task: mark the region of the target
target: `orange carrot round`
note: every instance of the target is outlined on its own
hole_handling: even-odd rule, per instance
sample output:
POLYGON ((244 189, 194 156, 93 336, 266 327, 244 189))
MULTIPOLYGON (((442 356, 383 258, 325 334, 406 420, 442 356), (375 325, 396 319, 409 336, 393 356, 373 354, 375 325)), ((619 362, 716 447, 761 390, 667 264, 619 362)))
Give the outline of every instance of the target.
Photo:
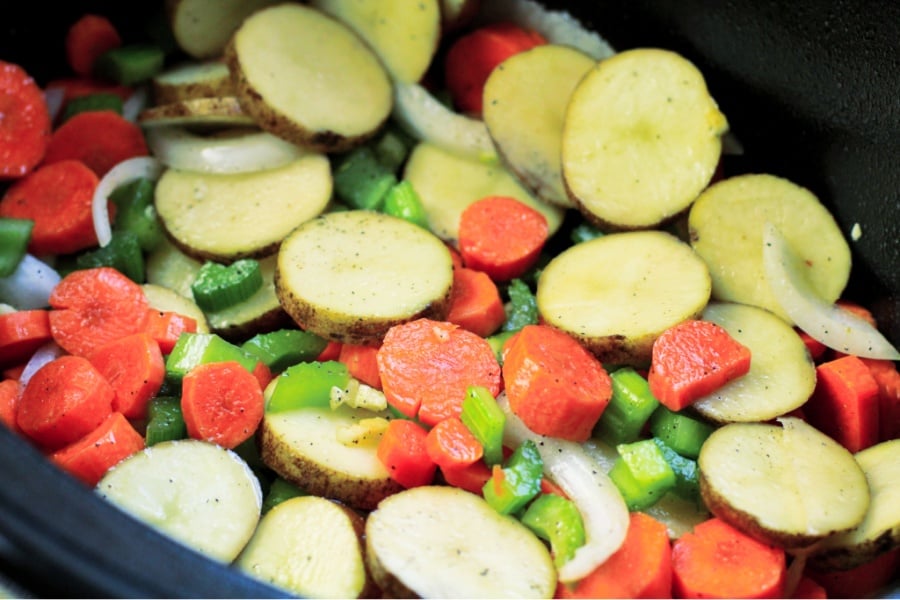
POLYGON ((93 70, 94 64, 97 58, 107 51, 121 46, 122 42, 119 32, 111 21, 103 16, 92 14, 85 14, 71 25, 67 32, 65 40, 65 51, 68 64, 76 74, 83 76, 89 76, 93 70))
POLYGON ((409 488, 429 484, 433 480, 437 467, 428 455, 425 442, 427 434, 426 430, 415 422, 404 419, 395 419, 389 423, 380 440, 376 450, 378 458, 388 471, 392 479, 404 487, 409 488))
POLYGON ((548 237, 548 225, 545 217, 536 210, 511 197, 503 196, 488 196, 469 205, 462 213, 459 224, 458 237, 459 250, 465 267, 485 272, 496 281, 506 281, 520 276, 536 262, 548 237))
POLYGON ((440 472, 444 480, 447 484, 470 492, 480 496, 484 485, 491 479, 492 471, 485 462, 479 460, 469 465, 460 467, 441 467, 440 472))
POLYGON ((19 382, 14 379, 5 379, 0 382, 0 422, 14 431, 18 431, 18 427, 16 421, 16 416, 20 394, 20 389, 19 382))
POLYGON ((383 390, 389 404, 407 416, 419 418, 425 424, 431 426, 450 416, 459 416, 468 386, 481 385, 496 396, 500 389, 500 368, 492 349, 485 339, 449 322, 419 319, 414 321, 392 327, 385 336, 377 357, 383 390))
POLYGON ((483 455, 483 446, 459 417, 449 417, 438 423, 428 431, 425 442, 426 451, 431 459, 442 469, 447 468, 451 469, 465 467, 479 461, 483 455))
POLYGON ((229 449, 234 448, 252 436, 263 419, 264 399, 262 389, 256 377, 235 360, 202 364, 190 370, 183 378, 181 404, 188 435, 192 438, 208 441, 229 449))
POLYGON ((382 386, 378 368, 377 359, 378 347, 345 343, 341 345, 340 351, 337 360, 346 365, 351 376, 376 389, 381 390, 382 386))
POLYGON ((316 358, 316 361, 325 362, 332 360, 338 360, 340 354, 342 343, 334 340, 329 340, 326 346, 316 358))
POLYGON ((881 442, 900 437, 900 372, 893 361, 876 359, 861 358, 862 362, 868 367, 878 387, 879 438, 881 442))
POLYGON ((122 460, 144 448, 144 438, 121 413, 112 412, 98 427, 79 440, 51 454, 49 458, 54 463, 89 486, 95 486, 109 469, 122 460))
POLYGON ((546 325, 527 325, 518 333, 506 352, 503 365, 503 378, 510 408, 531 430, 539 434, 580 442, 588 440, 594 426, 607 406, 612 394, 612 383, 603 365, 578 342, 568 334, 546 325))
POLYGON ((159 346, 147 333, 141 332, 116 339, 95 350, 88 358, 93 365, 107 380, 115 391, 113 409, 128 418, 136 419, 145 417, 148 403, 159 391, 165 376, 165 362, 159 346))
POLYGON ((446 320, 456 324, 482 337, 487 337, 496 331, 506 319, 506 315, 502 299, 496 284, 486 273, 466 268, 455 268, 453 274, 453 288, 451 304, 446 320))
POLYGON ((94 193, 98 183, 98 176, 79 160, 65 160, 52 164, 44 165, 15 182, 6 192, 0 202, 0 217, 30 219, 35 222, 27 249, 34 254, 67 254, 95 246, 98 242, 93 224, 91 206, 94 193))
POLYGON ((18 178, 28 174, 43 159, 50 139, 52 126, 46 103, 42 92, 31 76, 20 66, 0 60, 0 180, 18 178))
POLYGON ((43 162, 48 164, 71 159, 80 160, 100 177, 118 163, 130 158, 145 156, 149 153, 143 133, 138 125, 129 121, 114 111, 103 110, 81 112, 70 118, 52 133, 43 162))
POLYGON ((162 311, 151 308, 147 312, 146 331, 155 341, 159 346, 160 351, 164 354, 170 354, 182 332, 197 332, 197 322, 194 318, 171 311, 162 311))
POLYGON ((112 387, 87 359, 78 356, 64 355, 48 363, 36 371, 22 392, 17 413, 17 424, 23 433, 47 450, 56 450, 76 441, 94 430, 112 411, 112 404, 115 394, 112 387))
POLYGON ((142 331, 146 323, 148 303, 142 288, 117 270, 107 267, 96 267, 72 272, 63 278, 50 295, 49 302, 52 309, 49 316, 51 331, 54 339, 62 348, 74 355, 87 356, 103 345, 121 337, 142 331))
POLYGON ((49 322, 48 311, 40 309, 33 310, 23 310, 0 315, 0 368, 25 363, 40 346, 52 339, 49 322))

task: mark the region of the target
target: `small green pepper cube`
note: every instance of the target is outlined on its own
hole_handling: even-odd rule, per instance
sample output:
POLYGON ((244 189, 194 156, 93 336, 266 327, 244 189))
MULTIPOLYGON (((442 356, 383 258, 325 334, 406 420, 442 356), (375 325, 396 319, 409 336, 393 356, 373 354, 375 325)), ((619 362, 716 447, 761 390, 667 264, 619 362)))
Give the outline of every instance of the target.
POLYGON ((187 432, 179 397, 159 396, 152 399, 148 405, 148 419, 145 437, 147 446, 151 446, 161 442, 187 438, 187 432))
POLYGON ((530 503, 521 518, 521 522, 539 537, 550 543, 555 565, 559 567, 569 561, 575 554, 577 549, 585 544, 585 533, 583 519, 577 507, 571 500, 555 494, 541 494, 530 503))
POLYGON ((344 156, 333 172, 334 190, 337 197, 354 209, 380 210, 387 192, 398 182, 395 174, 380 162, 370 146, 360 146, 344 156))
POLYGON ((267 400, 266 411, 271 413, 310 407, 326 408, 330 406, 331 388, 336 387, 345 389, 350 379, 350 374, 345 364, 333 360, 327 361, 302 362, 287 368, 275 379, 272 391, 267 400))
POLYGON ((222 310, 246 300, 255 294, 263 285, 263 279, 260 265, 256 259, 239 259, 227 266, 211 261, 205 262, 198 271, 195 280, 191 286, 191 290, 195 301, 202 310, 210 312, 222 310))
POLYGON ((306 362, 315 360, 327 346, 328 341, 314 333, 297 329, 283 329, 270 332, 257 334, 242 344, 242 349, 257 357, 269 367, 274 373, 279 373, 291 366, 301 362, 306 362))
POLYGON ((307 493, 296 485, 280 477, 276 477, 271 483, 262 505, 261 514, 265 514, 280 503, 292 498, 307 495, 307 493))
POLYGON ((190 370, 199 365, 213 362, 236 361, 250 372, 254 371, 259 361, 256 357, 245 352, 239 347, 212 333, 183 333, 179 338, 168 357, 166 363, 166 378, 174 382, 179 382, 190 370))
POLYGON ((75 265, 80 269, 84 269, 105 266, 113 267, 137 283, 143 283, 145 279, 145 260, 137 236, 129 231, 114 231, 109 242, 106 246, 87 251, 77 256, 75 265))
POLYGON ((0 218, 0 277, 8 277, 14 273, 22 259, 25 255, 34 225, 34 221, 30 219, 0 218))
POLYGON ((159 246, 165 236, 154 205, 155 182, 146 178, 139 178, 126 184, 117 187, 110 195, 110 199, 116 206, 115 220, 113 225, 115 230, 130 231, 136 235, 142 250, 146 252, 151 252, 159 246))
POLYGON ((616 446, 619 455, 608 475, 622 493, 629 510, 641 510, 652 505, 676 485, 676 475, 666 460, 662 451, 653 440, 648 439, 616 446))
POLYGON ((403 180, 391 187, 384 199, 383 213, 403 219, 428 230, 428 218, 420 197, 409 181, 403 180))
POLYGON ((608 404, 595 427, 595 434, 602 440, 611 445, 634 442, 639 438, 644 425, 660 404, 651 392, 647 380, 631 367, 624 367, 613 371, 610 375, 612 387, 612 395, 608 404))
POLYGON ((113 81, 123 85, 130 86, 138 84, 150 79, 162 70, 165 60, 165 54, 161 47, 152 44, 136 43, 110 49, 99 56, 94 64, 94 73, 101 78, 113 81))
POLYGON ((525 507, 528 503, 540 493, 543 474, 543 460, 535 443, 530 440, 526 440, 515 450, 503 468, 493 470, 492 476, 485 484, 482 489, 483 496, 490 506, 502 514, 513 514, 525 507))
POLYGON ((82 112, 110 110, 122 115, 123 109, 123 100, 119 95, 109 92, 99 92, 73 98, 66 102, 61 121, 64 122, 73 116, 82 112))
POLYGON ((696 460, 681 455, 659 438, 653 437, 653 441, 657 444, 676 476, 676 482, 672 490, 679 497, 699 503, 702 502, 699 486, 699 467, 696 460))
POLYGON ((682 456, 695 459, 699 456, 700 449, 705 441, 714 430, 713 426, 709 424, 682 412, 674 412, 661 404, 651 416, 649 422, 649 428, 651 433, 660 439, 682 456))

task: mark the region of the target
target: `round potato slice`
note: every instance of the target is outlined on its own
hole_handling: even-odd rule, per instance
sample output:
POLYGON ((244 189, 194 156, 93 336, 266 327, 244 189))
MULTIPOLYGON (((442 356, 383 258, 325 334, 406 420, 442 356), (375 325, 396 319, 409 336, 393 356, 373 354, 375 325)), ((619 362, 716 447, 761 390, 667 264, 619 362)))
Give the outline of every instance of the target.
POLYGON ((656 231, 635 231, 610 234, 573 246, 552 259, 544 269, 539 280, 536 295, 537 307, 544 321, 572 335, 606 363, 644 365, 650 362, 653 341, 666 329, 686 319, 698 317, 711 295, 709 275, 705 265, 686 243, 667 233, 656 231))
POLYGON ((195 58, 214 58, 220 56, 227 41, 240 24, 246 17, 262 7, 272 4, 280 0, 166 0, 165 5, 166 12, 173 35, 179 46, 189 55, 195 58))
POLYGON ((161 126, 187 126, 212 128, 225 127, 254 126, 256 121, 244 111, 236 97, 232 96, 184 99, 144 109, 138 116, 138 123, 145 128, 161 126))
POLYGON ((392 86, 389 76, 376 55, 349 27, 320 11, 299 3, 284 3, 258 11, 245 20, 226 47, 225 56, 238 97, 246 112, 254 117, 260 127, 289 141, 324 152, 341 152, 362 143, 376 133, 389 116, 392 106, 392 86))
POLYGON ((446 245, 430 232, 407 221, 380 213, 360 210, 327 213, 306 223, 295 230, 284 240, 279 251, 275 277, 276 292, 286 312, 303 328, 328 339, 357 344, 379 342, 391 326, 422 317, 442 320, 449 309, 453 275, 451 255, 446 245))
POLYGON ((159 105, 186 100, 201 98, 211 98, 227 96, 233 96, 233 92, 230 75, 227 65, 220 61, 192 61, 180 63, 158 74, 150 80, 155 102, 159 105))

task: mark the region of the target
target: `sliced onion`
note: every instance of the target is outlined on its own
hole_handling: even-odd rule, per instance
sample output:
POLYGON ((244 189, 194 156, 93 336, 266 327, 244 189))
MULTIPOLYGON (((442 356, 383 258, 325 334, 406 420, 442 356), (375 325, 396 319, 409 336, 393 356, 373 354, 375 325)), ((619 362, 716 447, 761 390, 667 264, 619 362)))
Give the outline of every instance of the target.
POLYGON ((100 180, 95 190, 92 203, 92 215, 95 232, 100 246, 105 246, 110 242, 112 234, 108 208, 108 197, 119 186, 140 178, 145 178, 154 180, 158 179, 162 171, 162 164, 153 157, 135 157, 120 162, 107 172, 100 180))
POLYGON ((26 254, 20 262, 13 274, 4 278, 0 278, 0 301, 7 303, 19 310, 39 309, 48 306, 49 296, 53 289, 60 282, 60 276, 56 270, 46 263, 30 254, 26 254))
POLYGON ((267 132, 257 132, 225 137, 207 137, 194 134, 182 127, 162 125, 146 129, 146 137, 151 153, 167 166, 180 170, 209 173, 232 173, 251 172, 280 167, 304 156, 308 152, 298 146, 267 132))
POLYGON ((51 123, 56 122, 65 101, 65 90, 61 87, 51 87, 43 91, 47 109, 51 123))
POLYGON ((827 302, 818 296, 801 271, 800 262, 779 230, 772 223, 766 222, 763 233, 763 260, 766 278, 776 299, 794 324, 813 338, 828 347, 845 353, 867 358, 893 360, 900 360, 900 352, 875 328, 866 321, 835 304, 827 302))
POLYGON ((491 138, 484 122, 453 111, 440 102, 426 89, 420 85, 413 83, 394 82, 395 98, 392 115, 408 133, 417 139, 429 142, 453 152, 487 162, 496 160, 497 154, 491 138))
POLYGON ((24 367, 19 379, 20 387, 24 387, 35 373, 42 367, 53 360, 66 353, 57 343, 51 341, 43 345, 36 350, 24 367))
POLYGON ((501 393, 497 402, 505 414, 504 443, 515 448, 527 439, 535 442, 543 460, 545 472, 579 508, 585 527, 585 544, 578 549, 573 557, 559 568, 558 575, 561 582, 573 582, 583 578, 607 560, 623 543, 629 524, 629 512, 621 494, 598 462, 580 444, 539 435, 531 431, 511 410, 505 395, 501 393))
POLYGON ((122 117, 131 122, 136 122, 139 114, 146 108, 149 102, 149 94, 147 86, 143 85, 136 88, 123 104, 122 109, 122 117))

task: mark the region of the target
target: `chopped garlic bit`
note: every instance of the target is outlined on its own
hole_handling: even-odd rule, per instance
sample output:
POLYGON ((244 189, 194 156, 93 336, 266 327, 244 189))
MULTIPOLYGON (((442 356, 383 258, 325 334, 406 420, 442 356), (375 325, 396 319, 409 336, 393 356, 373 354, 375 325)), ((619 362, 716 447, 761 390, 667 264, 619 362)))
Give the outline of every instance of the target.
POLYGON ((346 405, 352 408, 361 408, 376 411, 385 410, 387 406, 386 398, 382 392, 351 377, 346 388, 332 387, 330 391, 330 407, 333 410, 342 405, 346 405))
POLYGON ((336 433, 337 440, 343 445, 348 446, 377 445, 390 420, 382 417, 363 418, 358 422, 339 429, 336 433))
POLYGON ((858 241, 862 236, 862 228, 858 222, 852 226, 850 234, 853 241, 858 241))

